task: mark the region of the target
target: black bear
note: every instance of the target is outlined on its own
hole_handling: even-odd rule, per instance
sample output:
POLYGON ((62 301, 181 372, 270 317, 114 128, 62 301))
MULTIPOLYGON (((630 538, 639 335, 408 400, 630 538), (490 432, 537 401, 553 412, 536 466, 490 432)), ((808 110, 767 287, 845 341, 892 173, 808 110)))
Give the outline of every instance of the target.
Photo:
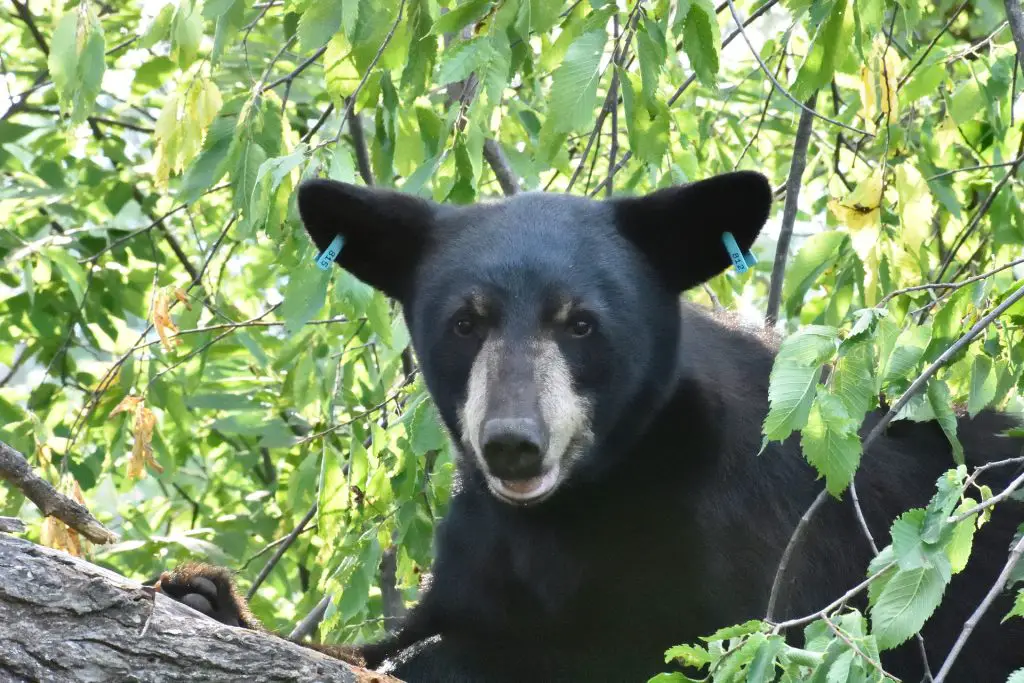
MULTIPOLYGON (((600 200, 535 192, 470 207, 442 205, 399 193, 315 179, 300 186, 300 218, 320 251, 344 238, 336 262, 401 303, 426 383, 460 455, 458 487, 437 536, 431 585, 395 636, 358 650, 370 668, 386 661, 395 675, 409 682, 640 682, 666 669, 665 649, 764 614, 777 565, 798 519, 822 487, 793 438, 759 452, 774 353, 772 342, 680 302, 680 294, 731 266, 721 235, 729 230, 742 250, 750 249, 768 216, 773 193, 760 173, 737 172, 641 196, 600 200)), ((939 475, 953 465, 949 444, 936 423, 898 423, 868 450, 856 480, 867 522, 876 538, 887 539, 892 518, 910 507, 927 505, 939 475)), ((812 614, 861 581, 872 555, 847 497, 827 502, 810 524, 780 595, 780 618, 812 614)), ((1005 562, 1021 511, 1005 502, 977 536, 969 568, 954 577, 941 609, 928 621, 923 634, 932 667, 936 669, 1005 562)), ((1005 594, 971 635, 949 680, 996 682, 1024 663, 1024 620, 998 624, 1010 605, 1005 594)), ((257 627, 221 570, 191 567, 163 575, 161 589, 234 626, 257 627)), ((970 464, 1020 455, 1019 444, 997 435, 1015 423, 1003 414, 985 412, 958 425, 970 464)), ((886 670, 908 682, 923 678, 919 644, 913 640, 881 657, 886 670)), ((994 470, 993 486, 1007 482, 1005 468, 994 470)), ((870 429, 883 414, 876 410, 863 428, 870 429)))

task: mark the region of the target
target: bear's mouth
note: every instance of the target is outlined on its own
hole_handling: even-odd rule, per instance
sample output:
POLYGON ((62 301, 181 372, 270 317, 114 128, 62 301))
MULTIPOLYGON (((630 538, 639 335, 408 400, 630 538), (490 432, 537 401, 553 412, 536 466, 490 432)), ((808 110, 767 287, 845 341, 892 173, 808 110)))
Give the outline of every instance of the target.
POLYGON ((524 479, 501 479, 488 473, 486 478, 490 489, 495 496, 506 502, 519 505, 525 505, 534 504, 546 498, 555 491, 560 481, 560 468, 557 464, 540 475, 524 479))

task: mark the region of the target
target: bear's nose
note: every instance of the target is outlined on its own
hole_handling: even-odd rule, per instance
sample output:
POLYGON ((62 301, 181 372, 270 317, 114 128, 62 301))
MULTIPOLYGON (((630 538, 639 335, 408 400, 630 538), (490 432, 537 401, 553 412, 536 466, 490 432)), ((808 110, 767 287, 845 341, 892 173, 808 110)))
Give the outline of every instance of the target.
POLYGON ((483 457, 491 474, 498 478, 511 480, 532 478, 540 475, 543 456, 542 430, 536 420, 527 418, 495 418, 487 421, 482 431, 481 442, 483 457))

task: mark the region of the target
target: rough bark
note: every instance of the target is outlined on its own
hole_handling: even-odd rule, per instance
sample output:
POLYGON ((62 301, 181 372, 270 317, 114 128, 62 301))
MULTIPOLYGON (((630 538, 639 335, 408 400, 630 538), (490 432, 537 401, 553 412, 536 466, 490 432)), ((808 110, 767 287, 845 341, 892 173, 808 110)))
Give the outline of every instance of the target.
POLYGON ((219 624, 158 592, 86 561, 19 539, 0 534, 0 681, 75 681, 190 682, 257 681, 362 683, 396 681, 388 676, 367 672, 275 636, 219 624))

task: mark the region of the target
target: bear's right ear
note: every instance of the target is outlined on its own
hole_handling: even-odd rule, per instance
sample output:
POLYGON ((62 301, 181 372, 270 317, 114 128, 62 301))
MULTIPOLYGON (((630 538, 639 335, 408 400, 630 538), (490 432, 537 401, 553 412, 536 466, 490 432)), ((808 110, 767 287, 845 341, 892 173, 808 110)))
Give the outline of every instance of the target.
POLYGON ((343 238, 343 247, 334 261, 359 279, 390 297, 401 300, 408 296, 413 274, 427 244, 436 205, 421 198, 391 190, 362 187, 326 179, 304 181, 298 188, 298 206, 301 219, 319 252, 323 252, 338 235, 343 238))

